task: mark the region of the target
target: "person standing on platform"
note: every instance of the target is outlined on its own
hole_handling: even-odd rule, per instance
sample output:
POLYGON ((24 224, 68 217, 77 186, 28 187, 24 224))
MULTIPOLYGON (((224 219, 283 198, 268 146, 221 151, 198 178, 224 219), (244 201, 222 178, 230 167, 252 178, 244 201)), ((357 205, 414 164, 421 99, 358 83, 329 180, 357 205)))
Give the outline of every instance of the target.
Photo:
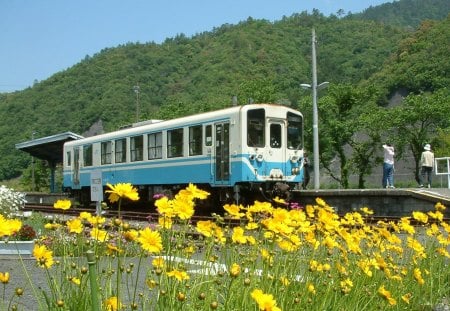
POLYGON ((393 176, 394 170, 394 154, 395 156, 394 147, 389 143, 387 143, 383 145, 384 151, 383 174, 382 184, 383 188, 394 188, 394 180, 393 176))
POLYGON ((421 155, 420 163, 421 167, 420 186, 421 188, 424 187, 424 182, 428 183, 426 184, 429 189, 431 186, 432 179, 432 175, 434 164, 434 154, 431 150, 431 147, 429 143, 424 146, 424 150, 421 155))

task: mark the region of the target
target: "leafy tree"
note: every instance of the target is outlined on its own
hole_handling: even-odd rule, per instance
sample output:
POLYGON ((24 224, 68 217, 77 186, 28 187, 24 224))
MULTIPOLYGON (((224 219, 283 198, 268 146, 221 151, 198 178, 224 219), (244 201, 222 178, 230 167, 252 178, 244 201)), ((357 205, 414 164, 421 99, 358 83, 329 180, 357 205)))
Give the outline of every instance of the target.
POLYGON ((419 182, 419 172, 420 158, 424 144, 429 143, 433 145, 439 145, 438 141, 443 129, 448 129, 450 125, 450 92, 446 89, 442 89, 434 93, 425 93, 417 95, 408 95, 400 106, 393 108, 391 114, 392 127, 398 134, 400 144, 398 147, 402 149, 406 148, 410 150, 413 155, 415 162, 415 178, 419 182))
POLYGON ((331 86, 327 97, 322 100, 319 116, 321 120, 320 127, 320 159, 323 166, 334 180, 339 182, 343 188, 349 188, 349 179, 350 173, 355 172, 358 176, 358 188, 365 188, 365 179, 372 171, 373 166, 380 161, 376 155, 379 149, 383 125, 380 108, 375 105, 375 92, 373 88, 356 88, 350 85, 331 86), (335 170, 332 165, 339 162, 339 170, 335 170))

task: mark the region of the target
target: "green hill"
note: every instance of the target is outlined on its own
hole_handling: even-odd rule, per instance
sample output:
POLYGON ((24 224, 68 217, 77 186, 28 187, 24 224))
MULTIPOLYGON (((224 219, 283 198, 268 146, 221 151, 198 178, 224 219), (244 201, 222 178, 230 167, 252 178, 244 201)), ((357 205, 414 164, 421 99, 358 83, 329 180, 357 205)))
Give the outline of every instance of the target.
MULTIPOLYGON (((296 107, 311 96, 298 86, 311 80, 311 28, 315 28, 318 39, 318 79, 335 85, 348 84, 376 83, 380 89, 379 100, 382 104, 396 88, 405 87, 410 91, 431 90, 448 84, 448 55, 449 21, 427 22, 416 32, 402 25, 392 26, 396 23, 379 22, 368 14, 377 8, 369 8, 360 15, 354 14, 341 18, 334 16, 326 17, 316 11, 311 14, 304 12, 294 14, 275 22, 249 19, 236 25, 224 25, 189 38, 182 35, 167 39, 163 44, 147 43, 129 43, 113 48, 107 48, 64 71, 19 92, 0 94, 0 116, 3 121, 0 126, 0 180, 18 177, 31 161, 28 155, 14 149, 14 144, 31 139, 33 131, 40 137, 66 131, 85 133, 93 123, 101 120, 106 131, 114 130, 123 125, 136 121, 136 94, 133 88, 139 84, 139 119, 169 118, 230 105, 232 97, 236 95, 239 102, 278 102, 296 107), (422 79, 411 79, 415 68, 421 72, 422 79)), ((426 0, 414 9, 430 11, 436 0, 426 0)), ((393 4, 407 3, 413 0, 401 0, 393 4)))

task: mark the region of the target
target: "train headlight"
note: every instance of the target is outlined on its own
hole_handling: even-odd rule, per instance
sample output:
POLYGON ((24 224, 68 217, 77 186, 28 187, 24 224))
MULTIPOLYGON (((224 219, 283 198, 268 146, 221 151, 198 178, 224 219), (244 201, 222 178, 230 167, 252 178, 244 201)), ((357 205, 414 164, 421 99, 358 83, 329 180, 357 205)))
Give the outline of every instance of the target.
POLYGON ((263 160, 263 155, 262 154, 258 154, 256 157, 256 158, 258 162, 262 162, 263 160))
POLYGON ((251 154, 250 156, 249 154, 249 159, 250 161, 254 161, 256 157, 256 155, 255 154, 251 154))
POLYGON ((298 167, 293 167, 291 171, 292 175, 298 175, 300 172, 300 168, 298 167))
POLYGON ((299 156, 295 155, 293 155, 290 157, 290 161, 293 163, 295 163, 299 160, 299 156))

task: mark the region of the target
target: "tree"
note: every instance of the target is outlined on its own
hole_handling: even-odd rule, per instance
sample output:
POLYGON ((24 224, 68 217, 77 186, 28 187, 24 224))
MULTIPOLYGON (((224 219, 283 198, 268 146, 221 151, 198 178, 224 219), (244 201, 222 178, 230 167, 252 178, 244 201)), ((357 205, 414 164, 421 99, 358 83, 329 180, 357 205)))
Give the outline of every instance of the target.
POLYGON ((419 182, 420 157, 425 143, 429 143, 433 145, 438 145, 439 132, 443 129, 448 129, 450 125, 450 92, 446 89, 442 89, 434 93, 430 94, 408 95, 401 105, 392 109, 391 117, 392 121, 392 127, 398 134, 400 146, 401 150, 405 149, 409 149, 413 155, 415 162, 415 178, 419 182))
POLYGON ((320 161, 332 178, 339 182, 344 189, 349 188, 349 177, 351 172, 358 174, 358 188, 365 188, 365 177, 371 173, 374 165, 380 161, 376 155, 381 138, 381 130, 383 126, 381 115, 381 108, 375 105, 375 92, 373 88, 358 88, 351 85, 339 85, 330 87, 328 96, 322 100, 320 112, 321 121, 320 126, 320 161), (339 163, 339 171, 332 167, 333 163, 339 163))

